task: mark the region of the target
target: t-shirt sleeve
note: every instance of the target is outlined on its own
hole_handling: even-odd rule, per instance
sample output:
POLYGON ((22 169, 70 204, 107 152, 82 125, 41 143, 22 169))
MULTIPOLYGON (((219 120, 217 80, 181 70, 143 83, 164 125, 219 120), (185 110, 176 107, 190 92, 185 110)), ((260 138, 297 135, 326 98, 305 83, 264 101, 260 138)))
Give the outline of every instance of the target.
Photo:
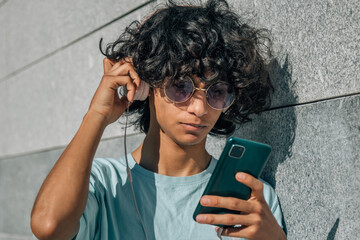
POLYGON ((89 192, 87 203, 84 211, 80 219, 80 226, 79 230, 77 234, 73 239, 79 240, 84 239, 95 239, 95 237, 97 230, 97 224, 98 208, 98 204, 96 199, 93 193, 89 192))
POLYGON ((279 201, 279 199, 275 191, 268 183, 263 180, 260 180, 263 182, 264 186, 263 192, 264 196, 264 197, 270 208, 276 220, 281 228, 284 229, 284 223, 283 225, 284 220, 283 219, 283 215, 279 201))
POLYGON ((80 225, 79 230, 77 234, 73 239, 79 240, 92 239, 97 239, 99 234, 98 228, 99 228, 98 222, 99 214, 99 202, 97 198, 96 185, 96 177, 92 171, 90 178, 89 189, 88 197, 85 209, 80 219, 80 225))

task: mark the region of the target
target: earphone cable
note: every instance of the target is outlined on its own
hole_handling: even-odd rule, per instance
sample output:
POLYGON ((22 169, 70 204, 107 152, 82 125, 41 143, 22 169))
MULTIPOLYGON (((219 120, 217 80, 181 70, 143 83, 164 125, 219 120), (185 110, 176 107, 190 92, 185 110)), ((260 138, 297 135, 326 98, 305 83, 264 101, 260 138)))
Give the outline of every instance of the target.
POLYGON ((130 184, 135 207, 138 215, 141 222, 142 226, 146 239, 147 240, 149 240, 141 215, 139 211, 138 206, 136 200, 135 194, 133 186, 133 181, 130 167, 129 167, 127 155, 126 135, 129 110, 129 108, 130 102, 126 109, 126 118, 125 122, 124 141, 124 148, 126 163, 126 168, 127 174, 130 184))

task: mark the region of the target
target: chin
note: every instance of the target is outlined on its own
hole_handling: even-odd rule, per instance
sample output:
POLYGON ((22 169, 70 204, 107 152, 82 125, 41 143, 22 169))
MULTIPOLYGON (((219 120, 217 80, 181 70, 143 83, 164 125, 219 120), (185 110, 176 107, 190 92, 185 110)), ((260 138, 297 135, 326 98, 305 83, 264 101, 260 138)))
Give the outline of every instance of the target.
POLYGON ((192 146, 200 143, 205 139, 207 135, 203 136, 196 135, 192 134, 186 134, 181 138, 176 138, 175 141, 178 145, 188 146, 192 146))

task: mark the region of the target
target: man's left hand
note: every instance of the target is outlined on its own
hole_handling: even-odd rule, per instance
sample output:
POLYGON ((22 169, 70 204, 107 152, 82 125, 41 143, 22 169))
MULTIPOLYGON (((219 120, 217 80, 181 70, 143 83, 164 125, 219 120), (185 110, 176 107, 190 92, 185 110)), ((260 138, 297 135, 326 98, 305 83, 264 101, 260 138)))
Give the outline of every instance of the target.
POLYGON ((223 229, 222 236, 236 237, 250 239, 286 239, 286 236, 284 232, 278 224, 269 207, 265 200, 263 193, 263 183, 259 180, 248 174, 240 172, 236 174, 236 180, 248 186, 251 190, 251 197, 247 200, 230 197, 224 197, 209 195, 205 195, 200 199, 201 206, 223 208, 242 212, 239 214, 199 214, 196 218, 197 222, 204 224, 221 225, 228 225, 230 226, 223 229), (235 225, 241 225, 241 227, 230 227, 235 225))

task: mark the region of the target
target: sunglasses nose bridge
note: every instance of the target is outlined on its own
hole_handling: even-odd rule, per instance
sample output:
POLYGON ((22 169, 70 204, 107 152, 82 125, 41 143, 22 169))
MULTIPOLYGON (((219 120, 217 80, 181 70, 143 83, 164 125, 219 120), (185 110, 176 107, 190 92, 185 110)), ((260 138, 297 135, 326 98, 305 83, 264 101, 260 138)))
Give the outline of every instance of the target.
MULTIPOLYGON (((190 98, 194 95, 195 91, 198 90, 204 92, 206 96, 207 97, 207 94, 208 88, 206 89, 195 87, 193 84, 193 90, 191 95, 190 98)), ((207 102, 207 98, 206 99, 207 102)))
POLYGON ((206 93, 208 89, 206 89, 194 87, 193 93, 194 91, 195 93, 195 89, 196 90, 202 91, 206 93))

